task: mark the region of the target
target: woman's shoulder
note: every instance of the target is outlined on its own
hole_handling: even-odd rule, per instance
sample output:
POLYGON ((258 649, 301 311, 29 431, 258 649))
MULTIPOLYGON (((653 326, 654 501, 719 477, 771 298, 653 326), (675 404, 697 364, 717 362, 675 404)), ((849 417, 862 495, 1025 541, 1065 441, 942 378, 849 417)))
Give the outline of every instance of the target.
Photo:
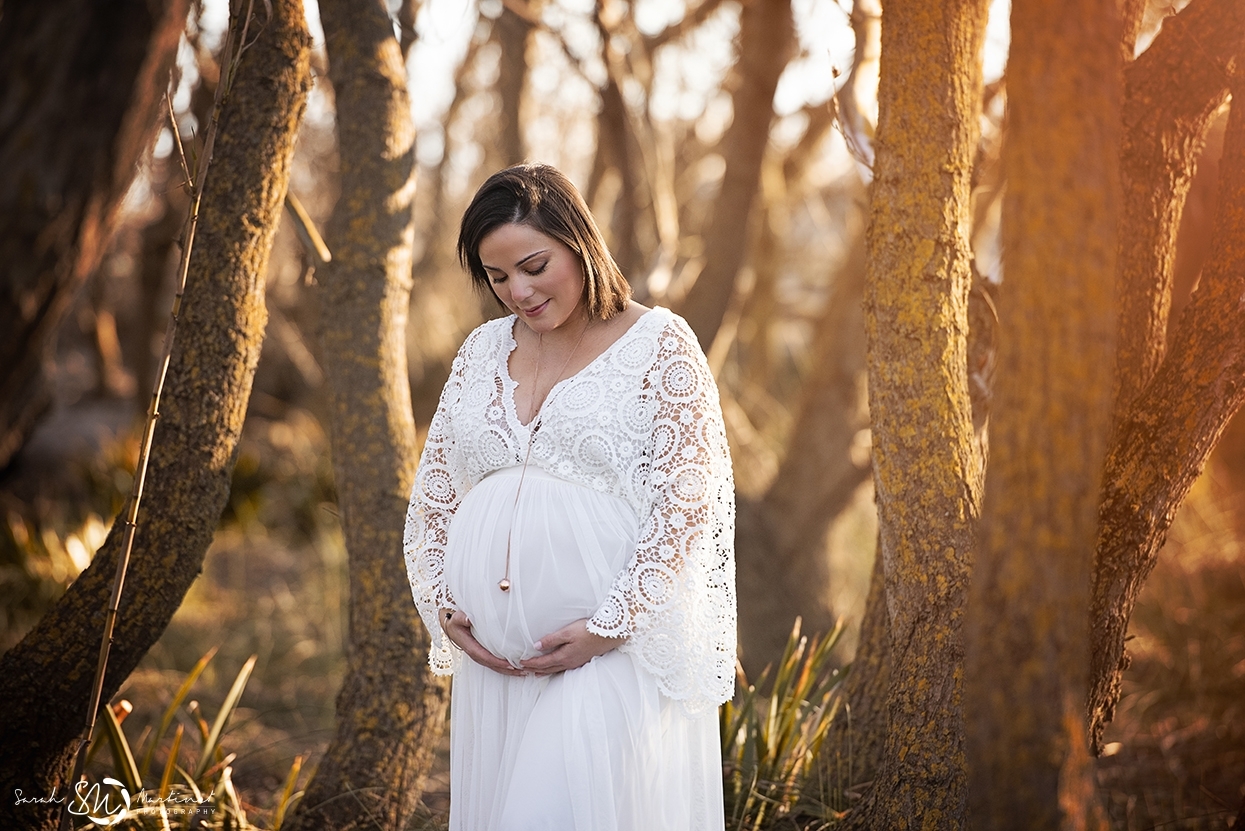
POLYGON ((669 309, 659 306, 655 306, 645 315, 652 323, 650 330, 658 340, 663 352, 680 354, 705 360, 705 356, 697 337, 685 319, 669 309))
POLYGON ((512 333, 516 315, 511 314, 485 321, 475 328, 468 336, 465 342, 469 342, 478 338, 499 339, 512 333))
POLYGON ((508 345, 513 333, 514 316, 510 315, 486 321, 475 328, 464 340, 458 352, 457 360, 468 361, 485 357, 504 343, 508 345))

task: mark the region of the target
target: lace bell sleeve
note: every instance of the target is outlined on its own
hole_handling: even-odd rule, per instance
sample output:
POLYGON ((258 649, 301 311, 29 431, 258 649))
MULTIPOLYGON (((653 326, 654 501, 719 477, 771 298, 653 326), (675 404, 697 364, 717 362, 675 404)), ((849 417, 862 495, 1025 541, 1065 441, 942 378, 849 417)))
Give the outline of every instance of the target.
POLYGON ((453 674, 461 658, 460 650, 445 636, 437 618, 439 608, 457 608, 446 586, 444 575, 444 556, 449 526, 456 509, 470 487, 470 482, 455 435, 451 410, 460 398, 463 382, 466 344, 453 363, 450 377, 443 390, 424 445, 409 503, 404 532, 404 559, 415 605, 431 637, 429 663, 435 675, 453 674))
POLYGON ((657 356, 643 382, 655 412, 649 439, 648 511, 642 516, 637 549, 625 570, 617 576, 604 603, 588 621, 588 630, 600 635, 629 639, 619 648, 632 654, 657 678, 663 693, 682 702, 687 712, 700 712, 733 696, 736 658, 736 601, 734 548, 734 482, 717 387, 693 332, 677 317, 660 335, 657 356))

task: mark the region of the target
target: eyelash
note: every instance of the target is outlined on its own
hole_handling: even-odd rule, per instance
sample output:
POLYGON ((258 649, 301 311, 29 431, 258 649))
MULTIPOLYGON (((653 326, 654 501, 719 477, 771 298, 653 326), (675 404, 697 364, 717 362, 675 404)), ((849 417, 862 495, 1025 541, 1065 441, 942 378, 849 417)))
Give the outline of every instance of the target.
MULTIPOLYGON (((548 265, 547 261, 536 268, 528 271, 527 273, 531 276, 537 276, 544 272, 548 265)), ((504 276, 492 279, 492 285, 498 285, 504 282, 507 278, 504 276)))

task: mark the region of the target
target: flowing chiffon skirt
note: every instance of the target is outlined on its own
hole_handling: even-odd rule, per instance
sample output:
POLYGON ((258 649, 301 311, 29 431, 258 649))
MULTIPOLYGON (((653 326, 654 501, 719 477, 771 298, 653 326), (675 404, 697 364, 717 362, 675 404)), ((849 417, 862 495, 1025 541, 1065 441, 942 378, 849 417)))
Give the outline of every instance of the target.
MULTIPOLYGON (((655 679, 626 653, 615 649, 574 670, 548 677, 511 677, 494 672, 466 659, 454 677, 451 701, 451 831, 720 831, 724 827, 719 732, 715 712, 688 717, 679 704, 660 693, 655 679)), ((446 577, 449 589, 471 621, 476 638, 489 650, 514 664, 539 654, 532 644, 573 621, 593 615, 634 549, 640 522, 625 501, 561 479, 532 466, 501 469, 478 483, 460 503, 450 528, 446 551, 446 577), (510 540, 510 592, 502 592, 497 584, 505 573, 507 536, 510 540)))

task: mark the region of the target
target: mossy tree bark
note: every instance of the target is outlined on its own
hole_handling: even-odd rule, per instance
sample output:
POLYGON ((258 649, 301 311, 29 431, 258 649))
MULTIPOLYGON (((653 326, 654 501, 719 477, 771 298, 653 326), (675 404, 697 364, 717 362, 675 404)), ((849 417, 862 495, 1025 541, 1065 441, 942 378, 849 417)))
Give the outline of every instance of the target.
POLYGON ((86 2, 82 0, 9 1, 0 18, 0 225, 0 469, 9 463, 50 401, 42 380, 42 366, 60 320, 109 247, 118 206, 134 178, 140 158, 149 147, 165 105, 163 97, 188 10, 187 0, 86 2))
POLYGON ((737 276, 746 256, 751 210, 758 187, 773 114, 773 98, 777 83, 795 45, 795 34, 790 0, 756 0, 744 4, 741 12, 738 59, 732 72, 734 77, 732 99, 733 118, 720 143, 725 165, 722 183, 705 234, 706 264, 678 309, 698 337, 704 351, 709 351, 734 291, 737 276))
POLYGON ((848 828, 958 828, 964 823, 967 788, 960 705, 962 665, 961 625, 971 563, 973 534, 981 498, 982 462, 974 436, 966 361, 971 276, 969 239, 971 171, 978 141, 981 98, 981 57, 988 7, 986 0, 888 3, 883 6, 878 128, 869 226, 865 299, 874 471, 891 666, 887 691, 888 722, 880 768, 865 801, 849 813, 848 828))
POLYGON ((321 0, 320 7, 336 101, 342 189, 326 234, 334 259, 318 271, 319 339, 330 396, 334 474, 349 560, 350 585, 347 672, 336 702, 338 729, 287 826, 293 829, 403 828, 417 805, 445 718, 448 685, 432 677, 427 665, 428 637, 414 607, 402 562, 402 527, 418 458, 406 365, 405 334, 410 294, 413 235, 414 133, 402 54, 383 1, 321 0))
POLYGON ((1102 463, 1109 431, 1115 332, 1115 281, 1122 53, 1118 0, 1014 0, 1008 74, 1008 137, 1002 153, 1007 186, 1002 224, 1005 279, 1000 291, 1000 343, 990 435, 990 464, 966 626, 966 698, 971 817, 981 828, 1103 828, 1089 757, 1084 712, 1089 667, 1088 608, 1102 463))
MULTIPOLYGON (((1119 699, 1120 674, 1127 663, 1123 649, 1128 620, 1142 584, 1153 567, 1176 512, 1198 476, 1227 425, 1245 399, 1245 321, 1239 301, 1245 290, 1245 133, 1245 108, 1232 106, 1220 169, 1220 202, 1212 251, 1193 297, 1176 324, 1171 348, 1152 380, 1119 419, 1106 462, 1091 618, 1095 646, 1090 702, 1093 736, 1098 743, 1119 699)), ((1238 76, 1232 80, 1234 101, 1245 95, 1245 85, 1238 76)))
POLYGON ((1212 117, 1228 98, 1228 77, 1224 67, 1245 48, 1245 6, 1234 0, 1197 0, 1166 22, 1155 41, 1126 71, 1122 124, 1120 171, 1122 190, 1118 275, 1119 319, 1117 366, 1117 413, 1121 413, 1153 377, 1165 353, 1174 272, 1176 240, 1185 202, 1212 117))
MULTIPOLYGON (((155 434, 146 490, 103 688, 103 700, 111 697, 164 630, 197 575, 225 504, 265 325, 264 274, 288 181, 295 137, 310 85, 310 41, 300 0, 273 0, 271 17, 251 24, 254 39, 243 55, 222 110, 214 156, 208 173, 179 325, 155 434)), ((0 725, 0 790, 0 827, 55 829, 58 804, 14 806, 14 788, 31 797, 66 793, 69 770, 90 693, 104 621, 124 529, 119 521, 90 565, 26 637, 0 659, 0 696, 5 702, 5 719, 0 725)))
POLYGON ((891 670, 889 616, 886 603, 885 578, 881 556, 875 556, 862 618, 858 645, 842 693, 844 710, 832 723, 818 761, 822 781, 834 783, 847 790, 872 781, 884 758, 888 719, 887 696, 891 670))
POLYGON ((1229 420, 1239 407, 1240 366, 1222 327, 1239 318, 1224 281, 1231 281, 1239 236, 1232 236, 1233 185, 1227 168, 1221 170, 1222 185, 1215 240, 1196 298, 1177 323, 1170 353, 1166 348, 1176 235, 1184 203, 1211 116, 1227 99, 1232 68, 1245 52, 1245 5, 1231 0, 1196 0, 1167 23, 1150 48, 1127 69, 1121 165, 1123 196, 1118 287, 1120 299, 1118 385, 1114 434, 1107 457, 1090 612, 1092 657, 1088 706, 1092 742, 1100 750, 1103 731, 1114 715, 1127 658, 1124 647, 1128 622, 1139 591, 1154 565, 1175 514, 1229 420))
MULTIPOLYGON (((830 749, 820 762, 824 781, 840 782, 846 787, 858 787, 860 783, 872 781, 884 758, 888 719, 886 693, 891 667, 891 643, 882 557, 876 557, 870 578, 857 649, 841 693, 847 711, 833 722, 823 747, 830 749)), ((973 422, 981 448, 985 448, 984 433, 990 410, 989 364, 993 357, 997 320, 979 280, 969 296, 968 361, 973 422)))

